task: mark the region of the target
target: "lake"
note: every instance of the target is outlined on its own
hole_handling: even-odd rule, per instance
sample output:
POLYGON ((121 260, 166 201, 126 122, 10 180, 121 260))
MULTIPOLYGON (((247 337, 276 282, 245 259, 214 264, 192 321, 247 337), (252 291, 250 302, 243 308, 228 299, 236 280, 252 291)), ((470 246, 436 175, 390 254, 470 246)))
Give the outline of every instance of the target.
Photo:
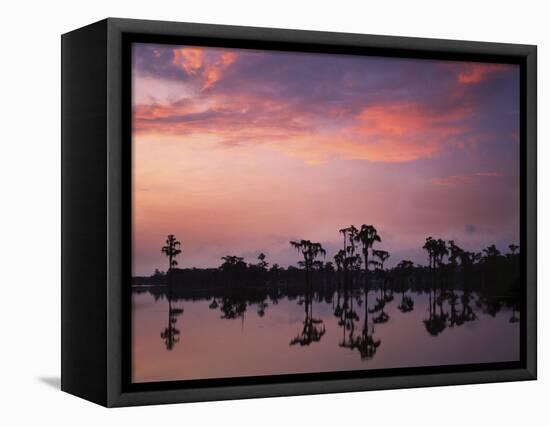
POLYGON ((132 382, 143 382, 319 372, 513 361, 519 360, 520 334, 518 314, 503 305, 498 312, 488 313, 477 304, 473 294, 465 312, 460 295, 454 300, 436 301, 427 293, 405 293, 406 298, 414 304, 409 312, 401 312, 402 296, 399 292, 385 298, 377 291, 368 292, 367 323, 365 328, 364 292, 358 292, 347 300, 334 294, 331 300, 304 300, 303 296, 290 300, 287 296, 274 301, 267 299, 265 304, 241 302, 238 306, 223 310, 223 301, 201 300, 168 300, 167 296, 155 297, 146 289, 142 288, 132 294, 132 382), (385 306, 380 310, 380 299, 385 306))

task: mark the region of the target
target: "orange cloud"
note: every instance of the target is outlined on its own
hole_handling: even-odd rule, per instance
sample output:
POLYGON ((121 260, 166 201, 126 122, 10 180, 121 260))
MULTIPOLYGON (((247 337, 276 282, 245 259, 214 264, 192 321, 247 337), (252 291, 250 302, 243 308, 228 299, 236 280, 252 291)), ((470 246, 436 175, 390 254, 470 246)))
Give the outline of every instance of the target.
POLYGON ((292 157, 300 158, 310 165, 319 165, 335 158, 399 163, 413 161, 435 155, 446 146, 452 145, 463 149, 471 138, 464 135, 471 129, 465 121, 474 111, 468 107, 458 107, 447 110, 437 110, 413 103, 389 103, 365 107, 359 114, 342 124, 339 118, 325 115, 320 117, 310 111, 291 104, 266 100, 251 96, 235 97, 210 97, 208 103, 201 103, 191 99, 168 105, 137 105, 134 112, 134 130, 163 134, 198 137, 207 135, 227 147, 251 147, 261 144, 292 157), (335 128, 323 129, 323 125, 333 118, 339 125, 335 128))
POLYGON ((477 84, 483 81, 495 73, 506 70, 509 66, 502 64, 496 64, 468 63, 463 70, 458 73, 457 79, 460 84, 477 84))
POLYGON ((134 106, 133 111, 133 130, 136 132, 147 132, 174 133, 174 129, 182 133, 183 129, 180 127, 177 129, 169 123, 175 118, 189 116, 193 114, 197 114, 204 110, 204 107, 190 99, 185 98, 176 102, 169 104, 158 103, 148 104, 139 104, 134 106))
POLYGON ((192 75, 196 75, 203 65, 204 49, 192 47, 194 48, 184 47, 186 48, 174 49, 173 52, 173 58, 172 63, 181 67, 187 74, 192 75))
POLYGON ((444 111, 440 110, 435 111, 414 103, 396 103, 366 107, 359 115, 359 125, 349 131, 348 139, 354 142, 347 145, 343 156, 347 158, 386 162, 406 162, 432 156, 441 150, 445 145, 452 144, 456 146, 461 146, 460 136, 468 129, 462 121, 472 113, 472 109, 468 107, 459 107, 444 111))
POLYGON ((201 90, 207 89, 215 84, 221 77, 222 72, 231 65, 235 62, 237 55, 231 51, 226 53, 222 54, 220 58, 214 63, 207 66, 204 72, 205 82, 201 90))
POLYGON ((291 136, 308 134, 311 127, 311 113, 307 111, 300 111, 290 105, 251 95, 217 96, 213 94, 206 97, 200 96, 185 98, 175 103, 157 104, 137 104, 134 109, 134 131, 141 133, 150 133, 179 136, 202 136, 207 135, 216 139, 222 146, 253 145, 273 141, 285 141, 291 136))
POLYGON ((307 164, 315 166, 337 158, 348 160, 365 160, 373 162, 403 163, 433 156, 450 145, 463 149, 471 138, 464 136, 471 129, 464 121, 472 114, 473 109, 469 107, 457 107, 446 111, 430 109, 416 103, 385 103, 387 104, 370 106, 363 109, 352 123, 345 128, 323 133, 313 130, 304 135, 295 134, 284 140, 278 140, 269 144, 275 149, 293 157, 302 158, 307 164))
POLYGON ((174 49, 172 63, 182 68, 187 75, 200 77, 203 81, 201 90, 205 90, 213 86, 222 77, 222 73, 236 61, 237 54, 233 52, 227 52, 219 53, 211 50, 207 56, 203 48, 191 47, 174 49))

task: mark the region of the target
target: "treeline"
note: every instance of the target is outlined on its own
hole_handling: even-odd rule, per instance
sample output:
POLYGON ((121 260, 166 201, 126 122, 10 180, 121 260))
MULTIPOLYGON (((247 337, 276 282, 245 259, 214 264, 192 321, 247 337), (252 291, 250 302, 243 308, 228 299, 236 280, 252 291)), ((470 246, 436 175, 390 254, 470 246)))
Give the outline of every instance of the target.
POLYGON ((288 343, 303 346, 320 341, 326 331, 323 321, 313 315, 314 302, 331 304, 336 323, 344 331, 338 346, 359 352, 362 359, 373 358, 382 340, 374 337, 375 327, 389 321, 390 315, 386 306, 394 300, 394 292, 399 298, 397 309, 405 314, 415 309, 414 293, 428 294, 428 312, 423 322, 427 333, 436 336, 448 327, 453 327, 477 320, 473 304, 489 315, 495 316, 504 305, 512 309, 511 322, 517 322, 520 300, 520 263, 519 246, 509 245, 510 252, 502 254, 493 244, 480 252, 468 252, 451 240, 426 238, 423 247, 427 256, 427 265, 420 265, 404 259, 392 268, 385 268, 391 253, 374 246, 383 242, 373 225, 362 225, 359 229, 353 226, 339 230, 343 238, 343 247, 333 258, 334 262, 326 260, 326 252, 320 243, 303 240, 290 242, 300 255, 297 265, 284 268, 270 264, 262 252, 254 263, 248 263, 241 257, 230 255, 221 258, 222 264, 217 268, 177 268, 176 256, 182 253, 180 242, 170 234, 161 250, 168 258, 169 269, 166 273, 157 270, 151 277, 133 277, 134 292, 149 292, 156 299, 167 299, 169 304, 166 328, 160 333, 169 351, 179 339, 179 331, 176 326, 177 317, 183 314, 183 308, 172 304, 179 301, 208 300, 210 309, 220 311, 222 319, 244 319, 245 313, 254 308, 258 316, 264 316, 269 307, 284 298, 295 301, 304 307, 303 327, 288 343))
POLYGON ((426 238, 423 248, 427 255, 427 265, 420 265, 408 260, 402 260, 394 268, 386 268, 385 264, 391 253, 374 247, 375 243, 381 243, 381 239, 374 226, 364 225, 359 230, 353 226, 339 230, 343 237, 343 247, 333 258, 334 262, 325 258, 326 252, 320 244, 305 240, 289 242, 302 255, 296 266, 282 267, 276 264, 271 265, 263 252, 254 263, 247 263, 243 257, 228 255, 221 258, 221 265, 217 268, 177 268, 175 257, 181 253, 180 244, 171 234, 162 250, 169 257, 169 267, 167 273, 156 270, 150 277, 133 277, 133 285, 171 285, 175 294, 203 296, 231 293, 235 290, 263 294, 268 293, 273 296, 298 296, 309 290, 323 298, 329 298, 339 286, 344 285, 352 288, 385 289, 398 292, 407 291, 424 292, 436 289, 441 291, 454 290, 479 293, 487 297, 518 297, 520 289, 520 270, 519 247, 511 243, 509 253, 501 253, 493 244, 479 252, 466 251, 452 240, 426 238))

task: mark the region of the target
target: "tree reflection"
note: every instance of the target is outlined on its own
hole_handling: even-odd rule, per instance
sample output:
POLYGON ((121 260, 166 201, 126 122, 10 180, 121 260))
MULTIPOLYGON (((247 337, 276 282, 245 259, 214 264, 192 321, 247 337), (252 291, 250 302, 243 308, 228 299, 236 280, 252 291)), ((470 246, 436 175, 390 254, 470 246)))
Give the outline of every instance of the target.
POLYGON ((429 297, 428 312, 429 310, 428 318, 423 321, 427 332, 432 336, 436 336, 446 329, 447 325, 447 321, 448 315, 443 309, 443 299, 441 296, 437 296, 436 290, 431 290, 429 293, 429 297))
POLYGON ((179 342, 180 330, 176 328, 177 317, 183 314, 184 310, 181 308, 173 306, 172 298, 170 294, 168 297, 168 320, 167 327, 159 334, 164 341, 167 350, 171 350, 174 348, 175 344, 179 342))
POLYGON ((520 321, 518 314, 518 304, 514 303, 512 305, 512 315, 509 320, 510 323, 516 323, 520 321))
POLYGON ((361 332, 359 335, 355 335, 355 328, 353 325, 350 329, 348 339, 341 342, 340 346, 353 350, 357 350, 359 352, 361 359, 365 360, 373 358, 377 350, 381 343, 381 339, 375 339, 374 336, 375 329, 374 328, 374 322, 369 323, 368 311, 368 292, 364 293, 365 300, 363 301, 364 305, 364 313, 363 324, 361 332))
POLYGON ((221 304, 220 308, 222 313, 221 319, 234 319, 239 318, 243 319, 244 315, 246 311, 247 307, 246 301, 237 298, 231 297, 222 297, 221 304))
POLYGON ((466 322, 475 321, 477 318, 477 316, 473 310, 472 305, 471 307, 472 295, 469 293, 464 293, 461 297, 462 306, 462 310, 460 315, 460 319, 461 323, 459 325, 466 322))
POLYGON ((264 298, 257 306, 257 313, 259 317, 263 317, 268 306, 269 306, 265 300, 264 298))
POLYGON ((313 302, 311 296, 307 294, 304 302, 305 310, 305 317, 302 329, 300 333, 290 341, 290 345, 294 345, 307 346, 314 342, 319 342, 326 332, 326 330, 322 320, 313 317, 313 302))

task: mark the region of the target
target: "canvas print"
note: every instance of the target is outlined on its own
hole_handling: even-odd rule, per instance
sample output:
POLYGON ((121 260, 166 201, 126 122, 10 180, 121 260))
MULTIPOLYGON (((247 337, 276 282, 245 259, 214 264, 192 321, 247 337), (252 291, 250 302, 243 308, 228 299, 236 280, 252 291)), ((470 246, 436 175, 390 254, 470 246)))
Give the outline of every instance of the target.
POLYGON ((505 64, 161 44, 133 43, 132 50, 132 241, 131 380, 135 383, 496 363, 520 360, 520 211, 520 73, 518 65, 505 64))

